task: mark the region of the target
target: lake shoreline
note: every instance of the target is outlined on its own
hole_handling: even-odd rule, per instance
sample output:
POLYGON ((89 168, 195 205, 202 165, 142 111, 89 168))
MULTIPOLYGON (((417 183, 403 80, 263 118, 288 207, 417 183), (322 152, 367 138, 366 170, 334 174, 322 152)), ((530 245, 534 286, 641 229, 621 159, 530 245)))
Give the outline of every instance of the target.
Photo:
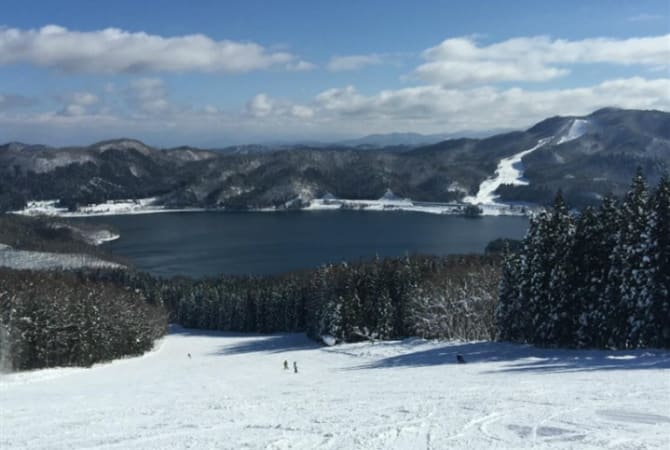
POLYGON ((45 216, 70 218, 176 213, 199 212, 219 212, 223 213, 260 212, 339 211, 347 210, 385 212, 413 212, 438 215, 467 216, 466 207, 471 206, 478 206, 482 212, 473 217, 486 216, 529 216, 538 206, 522 204, 506 205, 500 204, 478 205, 472 205, 465 203, 432 203, 418 204, 409 199, 377 200, 361 200, 339 199, 330 200, 314 199, 304 205, 296 206, 295 201, 289 202, 279 207, 254 208, 242 209, 189 207, 181 208, 169 208, 156 203, 156 198, 122 200, 88 205, 76 211, 70 211, 66 208, 57 206, 59 200, 30 201, 24 209, 9 212, 13 214, 31 216, 45 216))

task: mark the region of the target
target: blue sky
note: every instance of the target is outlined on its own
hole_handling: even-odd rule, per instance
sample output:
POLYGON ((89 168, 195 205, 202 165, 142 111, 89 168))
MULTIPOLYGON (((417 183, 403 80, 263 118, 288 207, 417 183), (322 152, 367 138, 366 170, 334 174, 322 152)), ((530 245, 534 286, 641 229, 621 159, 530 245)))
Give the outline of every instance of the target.
POLYGON ((3 0, 0 21, 0 141, 16 140, 57 144, 79 144, 126 135, 160 146, 184 144, 220 146, 234 143, 310 139, 330 140, 384 132, 463 133, 526 127, 551 114, 585 114, 601 106, 670 109, 670 1, 512 1, 321 1, 116 1, 112 2, 3 0))

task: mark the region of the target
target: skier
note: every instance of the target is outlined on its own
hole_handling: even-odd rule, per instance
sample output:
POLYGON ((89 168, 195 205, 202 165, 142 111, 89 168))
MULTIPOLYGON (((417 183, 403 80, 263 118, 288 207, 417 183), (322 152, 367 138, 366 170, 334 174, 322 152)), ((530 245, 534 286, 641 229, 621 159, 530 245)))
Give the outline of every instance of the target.
POLYGON ((297 374, 298 372, 298 368, 297 363, 295 360, 293 364, 294 372, 295 373, 297 374))
POLYGON ((462 364, 466 363, 465 362, 465 360, 462 354, 458 353, 456 356, 457 363, 462 364))
POLYGON ((191 354, 189 353, 187 353, 188 358, 191 359, 191 354))
POLYGON ((289 370, 289 364, 287 360, 285 360, 283 364, 284 370, 289 370))

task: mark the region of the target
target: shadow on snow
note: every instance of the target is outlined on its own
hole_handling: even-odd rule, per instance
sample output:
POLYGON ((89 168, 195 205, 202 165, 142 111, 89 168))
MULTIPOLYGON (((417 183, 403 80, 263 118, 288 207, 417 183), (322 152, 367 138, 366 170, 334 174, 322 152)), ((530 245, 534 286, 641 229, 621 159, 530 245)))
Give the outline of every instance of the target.
POLYGON ((446 344, 441 347, 389 357, 363 365, 357 366, 351 369, 370 369, 404 367, 422 367, 449 364, 457 364, 456 355, 462 354, 467 364, 504 363, 498 368, 483 371, 485 373, 526 372, 548 373, 605 370, 625 370, 666 369, 670 368, 670 351, 655 349, 623 350, 616 351, 598 350, 545 349, 526 345, 491 342, 476 342, 477 343, 446 344))
POLYGON ((260 352, 275 353, 292 352, 297 351, 319 349, 321 346, 312 341, 304 335, 296 334, 282 334, 280 335, 240 335, 253 339, 246 341, 223 346, 213 354, 226 355, 230 355, 260 352))
POLYGON ((169 335, 178 335, 190 337, 219 337, 222 341, 221 347, 216 351, 210 354, 217 355, 232 355, 259 352, 278 353, 305 350, 311 350, 322 347, 310 339, 304 334, 295 333, 275 334, 265 334, 208 330, 194 329, 184 328, 178 325, 170 324, 169 331, 169 335), (244 341, 236 341, 229 344, 225 344, 225 339, 238 339, 243 337, 244 341))
MULTIPOLYGON (((420 339, 411 339, 402 342, 394 341, 383 341, 372 345, 377 348, 383 345, 404 347, 403 354, 388 357, 355 366, 344 370, 423 367, 456 364, 456 355, 462 354, 467 365, 481 365, 484 373, 505 373, 524 372, 551 373, 605 370, 625 370, 670 369, 670 351, 659 349, 615 350, 585 350, 540 348, 529 345, 495 342, 447 343, 425 350, 415 350, 414 347, 429 343, 420 339), (496 368, 487 368, 485 363, 500 363, 496 368)), ((331 347, 324 347, 303 334, 293 333, 267 335, 252 333, 242 333, 189 329, 171 324, 169 333, 192 337, 221 337, 223 342, 227 339, 245 338, 228 344, 223 343, 213 355, 236 355, 260 352, 278 353, 320 349, 330 352, 357 356, 357 352, 352 350, 346 345, 331 347)))

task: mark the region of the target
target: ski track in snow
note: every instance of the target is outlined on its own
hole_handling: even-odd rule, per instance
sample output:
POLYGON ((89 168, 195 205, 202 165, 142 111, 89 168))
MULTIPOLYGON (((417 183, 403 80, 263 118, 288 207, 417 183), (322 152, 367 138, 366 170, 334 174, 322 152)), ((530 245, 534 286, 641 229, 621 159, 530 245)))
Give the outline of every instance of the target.
POLYGON ((89 368, 64 368, 0 375, 0 448, 23 449, 181 449, 185 448, 248 449, 305 449, 582 448, 667 448, 670 443, 670 352, 657 350, 616 352, 543 350, 526 346, 498 343, 446 343, 412 340, 320 347, 299 334, 260 336, 175 329, 151 353, 89 368), (283 360, 297 361, 300 373, 282 370, 283 360), (454 363, 456 352, 462 352, 469 362, 462 366, 454 363))

